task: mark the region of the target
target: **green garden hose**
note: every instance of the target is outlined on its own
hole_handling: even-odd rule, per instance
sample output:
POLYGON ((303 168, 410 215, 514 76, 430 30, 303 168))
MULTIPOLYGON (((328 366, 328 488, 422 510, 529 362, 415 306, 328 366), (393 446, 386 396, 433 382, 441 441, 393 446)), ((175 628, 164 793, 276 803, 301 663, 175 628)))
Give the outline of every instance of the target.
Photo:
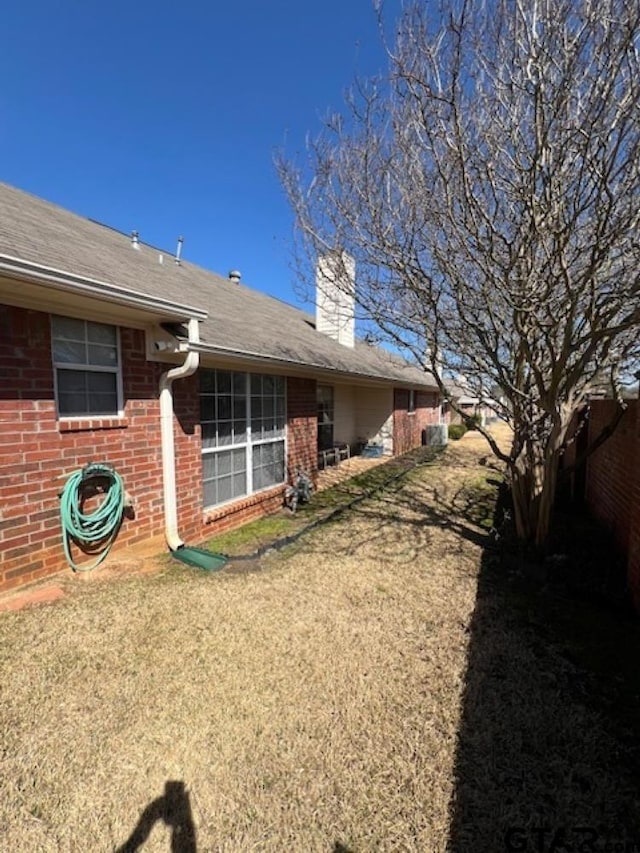
POLYGON ((68 564, 75 571, 88 571, 97 567, 106 557, 116 537, 122 522, 124 511, 125 494, 122 478, 111 466, 104 464, 90 464, 70 475, 60 496, 61 500, 60 508, 64 550, 68 564), (89 564, 76 564, 71 555, 71 543, 75 544, 86 554, 98 554, 97 559, 89 564), (86 499, 101 492, 106 496, 94 512, 84 513, 83 508, 86 499))

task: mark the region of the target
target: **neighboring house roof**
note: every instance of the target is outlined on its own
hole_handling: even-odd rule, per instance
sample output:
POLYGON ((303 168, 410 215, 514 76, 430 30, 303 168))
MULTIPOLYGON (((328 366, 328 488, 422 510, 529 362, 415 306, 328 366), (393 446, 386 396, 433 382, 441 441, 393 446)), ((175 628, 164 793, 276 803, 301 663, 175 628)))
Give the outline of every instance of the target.
POLYGON ((17 259, 135 291, 144 296, 165 299, 178 304, 188 304, 207 314, 200 327, 202 350, 233 358, 240 356, 308 367, 411 385, 435 387, 436 383, 431 376, 390 353, 360 340, 351 349, 316 331, 313 316, 281 301, 182 260, 180 265, 175 264, 172 255, 164 253, 164 263, 159 262, 159 250, 140 242, 137 251, 128 235, 80 216, 8 185, 0 183, 0 257, 17 259))
POLYGON ((475 405, 480 402, 479 398, 472 395, 466 385, 461 382, 457 382, 453 380, 445 380, 445 386, 450 398, 454 400, 460 405, 475 405))

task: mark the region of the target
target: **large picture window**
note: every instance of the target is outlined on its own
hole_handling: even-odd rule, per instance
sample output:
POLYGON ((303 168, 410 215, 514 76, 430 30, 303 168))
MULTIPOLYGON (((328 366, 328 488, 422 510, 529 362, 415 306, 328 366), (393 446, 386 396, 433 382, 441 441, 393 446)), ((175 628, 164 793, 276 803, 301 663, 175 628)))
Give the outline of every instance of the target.
POLYGON ((117 327, 109 325, 59 316, 51 316, 52 338, 52 354, 55 373, 58 414, 65 417, 96 415, 114 416, 119 414, 121 406, 121 378, 117 327))
POLYGON ((283 377, 216 370, 200 370, 200 406, 201 412, 204 507, 209 508, 284 482, 285 478, 285 381, 283 377))

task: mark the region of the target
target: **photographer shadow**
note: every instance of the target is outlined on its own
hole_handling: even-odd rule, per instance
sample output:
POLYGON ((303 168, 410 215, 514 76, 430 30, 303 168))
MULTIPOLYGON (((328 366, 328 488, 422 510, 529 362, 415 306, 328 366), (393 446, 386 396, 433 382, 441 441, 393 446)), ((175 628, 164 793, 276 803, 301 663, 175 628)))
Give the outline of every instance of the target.
POLYGON ((166 781, 164 794, 151 802, 142 812, 135 828, 127 840, 121 847, 117 848, 116 853, 135 853, 148 838, 156 823, 162 822, 171 829, 171 853, 197 853, 196 840, 196 832, 190 805, 189 795, 182 781, 166 781))

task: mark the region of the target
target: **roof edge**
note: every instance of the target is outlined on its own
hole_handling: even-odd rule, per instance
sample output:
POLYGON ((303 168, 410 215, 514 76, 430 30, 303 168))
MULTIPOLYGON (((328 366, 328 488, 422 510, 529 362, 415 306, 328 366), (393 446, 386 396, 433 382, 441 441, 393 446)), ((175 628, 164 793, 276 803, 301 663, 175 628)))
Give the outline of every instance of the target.
MULTIPOLYGON (((243 350, 207 343, 201 341, 195 344, 191 344, 188 348, 204 354, 225 356, 231 358, 236 358, 286 367, 289 366, 298 368, 315 370, 328 374, 344 377, 353 377, 387 383, 393 385, 417 386, 419 383, 397 377, 386 376, 382 374, 343 370, 318 363, 268 355, 248 350, 243 350)), ((431 384, 425 383, 424 387, 437 388, 435 381, 431 384)))
POLYGON ((208 311, 157 297, 152 297, 124 287, 22 259, 0 253, 0 271, 21 279, 38 283, 47 282, 58 289, 100 299, 125 306, 168 315, 203 320, 208 317, 208 311))

